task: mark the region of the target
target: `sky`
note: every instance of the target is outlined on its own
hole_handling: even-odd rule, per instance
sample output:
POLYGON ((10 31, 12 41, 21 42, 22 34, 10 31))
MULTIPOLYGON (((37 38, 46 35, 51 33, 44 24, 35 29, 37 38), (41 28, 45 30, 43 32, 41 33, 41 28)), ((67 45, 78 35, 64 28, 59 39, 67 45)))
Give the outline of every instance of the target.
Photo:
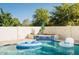
POLYGON ((25 19, 29 19, 31 22, 33 20, 33 16, 36 9, 40 8, 44 8, 48 10, 49 11, 50 11, 54 8, 53 7, 60 5, 61 4, 49 3, 0 3, 0 8, 1 8, 6 12, 8 12, 12 14, 12 16, 18 18, 21 22, 25 19))

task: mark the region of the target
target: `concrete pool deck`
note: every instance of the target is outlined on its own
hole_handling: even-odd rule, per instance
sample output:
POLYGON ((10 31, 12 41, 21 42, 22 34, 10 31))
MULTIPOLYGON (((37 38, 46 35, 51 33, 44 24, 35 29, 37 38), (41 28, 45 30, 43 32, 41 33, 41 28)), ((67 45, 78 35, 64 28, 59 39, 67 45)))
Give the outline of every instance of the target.
MULTIPOLYGON (((33 39, 19 39, 17 40, 10 40, 4 41, 0 41, 0 46, 2 46, 8 44, 16 44, 17 42, 24 41, 28 40, 29 41, 33 39)), ((75 44, 79 44, 79 40, 75 40, 75 44)), ((62 39, 58 40, 56 41, 65 41, 62 39)))
POLYGON ((0 46, 8 44, 16 44, 17 42, 24 41, 28 40, 28 41, 32 39, 19 39, 17 40, 10 40, 4 41, 0 41, 0 46))

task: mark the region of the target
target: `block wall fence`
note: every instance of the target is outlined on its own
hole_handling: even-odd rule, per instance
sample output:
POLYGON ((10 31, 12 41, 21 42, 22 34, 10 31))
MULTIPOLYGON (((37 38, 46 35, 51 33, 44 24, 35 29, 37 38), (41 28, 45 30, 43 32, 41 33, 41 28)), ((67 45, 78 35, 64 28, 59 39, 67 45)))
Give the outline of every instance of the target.
MULTIPOLYGON (((0 27, 0 41, 12 40, 16 40, 23 39, 28 35, 26 34, 30 34, 34 28, 35 32, 36 35, 39 31, 41 27, 0 27)), ((55 34, 60 35, 58 36, 62 39, 67 37, 71 37, 75 39, 75 40, 79 40, 79 26, 47 26, 49 27, 45 27, 44 34, 55 34)))

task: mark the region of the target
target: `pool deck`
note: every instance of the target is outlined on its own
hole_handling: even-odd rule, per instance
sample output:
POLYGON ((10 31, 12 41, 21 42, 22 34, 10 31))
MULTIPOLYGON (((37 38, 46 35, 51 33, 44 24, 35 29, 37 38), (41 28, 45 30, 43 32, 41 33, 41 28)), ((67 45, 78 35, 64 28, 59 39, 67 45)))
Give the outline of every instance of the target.
POLYGON ((17 40, 10 40, 4 41, 0 41, 0 46, 2 46, 8 44, 16 44, 17 42, 24 41, 28 41, 32 39, 17 39, 19 40, 15 39, 17 40))
MULTIPOLYGON (((10 40, 4 41, 0 41, 0 46, 2 46, 8 44, 16 44, 18 42, 23 41, 27 41, 28 40, 29 41, 34 39, 17 39, 15 40, 10 40)), ((79 44, 79 40, 75 40, 75 44, 79 44)), ((60 39, 62 40, 56 40, 59 41, 64 41, 64 39, 60 39)))

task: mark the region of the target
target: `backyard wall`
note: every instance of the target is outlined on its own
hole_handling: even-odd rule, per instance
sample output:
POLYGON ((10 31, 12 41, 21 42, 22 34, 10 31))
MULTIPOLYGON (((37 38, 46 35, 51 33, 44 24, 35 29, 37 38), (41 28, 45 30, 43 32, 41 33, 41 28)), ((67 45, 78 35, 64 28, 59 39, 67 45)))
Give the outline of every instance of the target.
POLYGON ((26 34, 30 34, 34 28, 35 31, 35 35, 36 34, 39 32, 40 28, 41 27, 0 27, 0 41, 13 40, 23 39, 28 35, 26 34))
MULTIPOLYGON (((36 34, 39 32, 40 28, 41 27, 0 27, 0 41, 11 40, 15 40, 24 39, 27 35, 28 34, 32 32, 32 29, 34 29, 36 34)), ((66 37, 72 37, 76 40, 79 40, 79 26, 53 26, 49 27, 45 27, 44 34, 55 34, 59 35, 61 39, 65 38, 66 37)))
POLYGON ((0 41, 11 40, 17 39, 17 27, 0 27, 0 41))

